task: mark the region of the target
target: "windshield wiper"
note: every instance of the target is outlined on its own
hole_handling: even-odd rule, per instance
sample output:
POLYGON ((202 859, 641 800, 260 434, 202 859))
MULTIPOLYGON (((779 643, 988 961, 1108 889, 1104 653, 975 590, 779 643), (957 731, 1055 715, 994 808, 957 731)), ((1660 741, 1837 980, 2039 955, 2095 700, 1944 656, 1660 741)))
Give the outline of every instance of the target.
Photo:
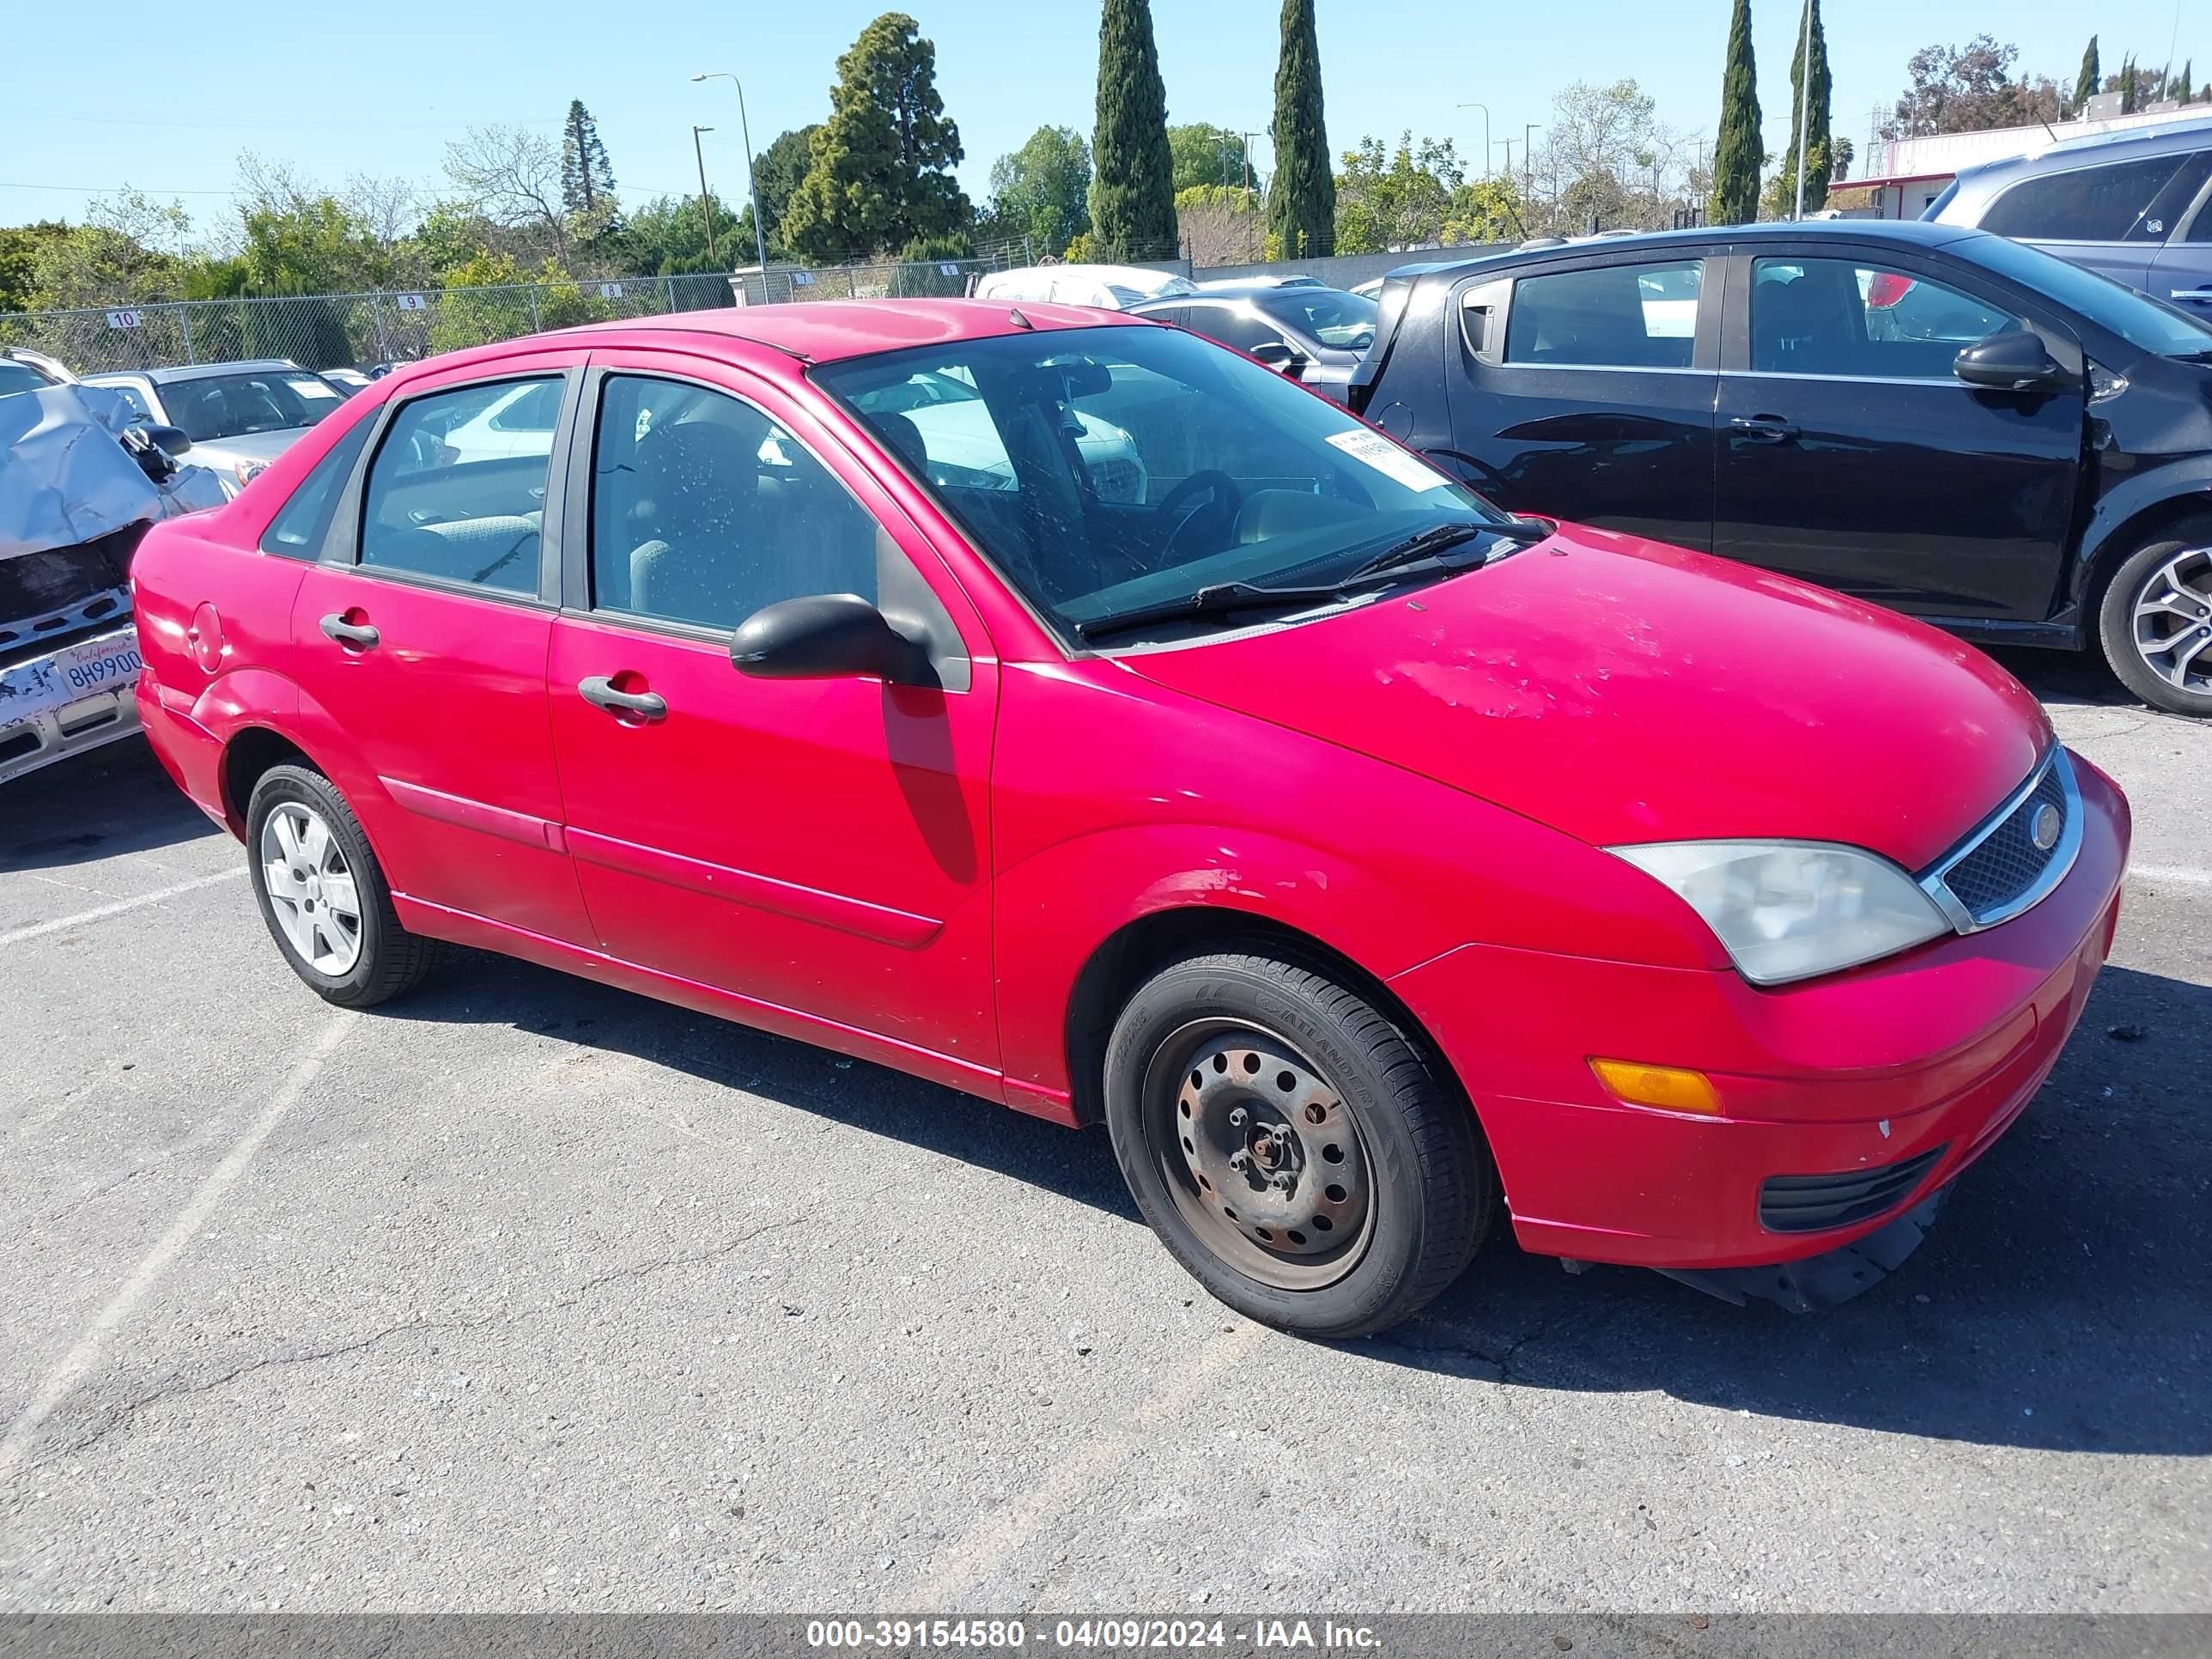
POLYGON ((1203 586, 1188 595, 1104 614, 1074 623, 1075 632, 1088 641, 1156 623, 1216 617, 1302 603, 1319 603, 1340 598, 1346 583, 1270 586, 1239 580, 1203 586))
POLYGON ((1451 547, 1486 534, 1516 541, 1540 541, 1553 533, 1551 527, 1539 521, 1516 519, 1500 523, 1461 521, 1433 526, 1409 536, 1382 550, 1342 579, 1346 582, 1354 582, 1433 557, 1451 547))

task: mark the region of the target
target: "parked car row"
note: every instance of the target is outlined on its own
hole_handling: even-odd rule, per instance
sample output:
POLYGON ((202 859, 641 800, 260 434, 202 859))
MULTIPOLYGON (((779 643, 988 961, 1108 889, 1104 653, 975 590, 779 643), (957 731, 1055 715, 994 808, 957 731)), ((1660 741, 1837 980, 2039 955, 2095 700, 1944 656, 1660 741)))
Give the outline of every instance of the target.
MULTIPOLYGON (((364 1007, 410 989, 444 940, 489 948, 902 1068, 1068 1125, 1104 1122, 1139 1208, 1210 1291, 1256 1320, 1331 1338, 1382 1329, 1437 1295, 1496 1224, 1545 1254, 1662 1267, 1722 1291, 1810 1305, 1848 1279, 1820 1264, 1878 1232, 1856 1261, 1901 1261, 1948 1187, 2009 1127, 2055 1063, 2112 940, 2130 823, 2119 790, 2058 743, 2032 696, 1978 652, 1909 618, 1773 573, 1629 533, 1501 511, 1448 470, 1246 356, 1150 319, 1040 301, 909 301, 759 307, 596 325, 408 366, 335 410, 227 507, 157 526, 133 567, 147 665, 137 707, 179 786, 240 836, 274 947, 319 996, 364 1007), (1099 488, 1101 454, 1141 474, 1133 491, 1099 488), (500 445, 453 441, 527 404, 500 445)), ((1720 338, 1702 286, 1688 337, 1666 319, 1682 288, 1627 276, 1613 322, 1692 373, 1720 338)), ((1384 336, 1427 319, 1462 339, 1458 286, 1394 288, 1384 336)), ((1546 353, 1586 337, 1574 308, 1544 299, 1519 313, 1546 353)))

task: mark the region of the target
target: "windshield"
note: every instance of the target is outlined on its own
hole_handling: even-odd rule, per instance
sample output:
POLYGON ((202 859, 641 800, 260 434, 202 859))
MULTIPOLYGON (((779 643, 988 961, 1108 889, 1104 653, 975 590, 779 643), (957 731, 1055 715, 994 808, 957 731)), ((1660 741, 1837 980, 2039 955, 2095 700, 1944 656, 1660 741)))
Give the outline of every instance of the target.
POLYGON ((1487 530, 1514 522, 1419 457, 1268 369, 1180 330, 1144 325, 1111 325, 956 341, 830 364, 812 371, 817 382, 854 412, 1042 613, 1073 635, 1084 624, 1231 582, 1283 586, 1339 580, 1407 538, 1455 524, 1487 530))
POLYGON ((1261 311, 1326 346, 1363 351, 1374 343, 1378 307, 1374 301, 1354 294, 1318 287, 1282 287, 1255 296, 1253 301, 1261 311))
POLYGON ((2212 351, 2212 322, 2203 321, 2117 282, 2035 248, 1995 235, 1978 235, 1955 245, 1955 250, 1995 271, 2050 296, 2142 351, 2172 357, 2197 356, 2212 351))
POLYGON ((229 374, 173 382, 162 387, 162 399, 172 422, 182 428, 194 442, 209 442, 232 437, 312 426, 341 406, 343 399, 337 389, 313 374, 300 370, 275 370, 261 373, 229 374))

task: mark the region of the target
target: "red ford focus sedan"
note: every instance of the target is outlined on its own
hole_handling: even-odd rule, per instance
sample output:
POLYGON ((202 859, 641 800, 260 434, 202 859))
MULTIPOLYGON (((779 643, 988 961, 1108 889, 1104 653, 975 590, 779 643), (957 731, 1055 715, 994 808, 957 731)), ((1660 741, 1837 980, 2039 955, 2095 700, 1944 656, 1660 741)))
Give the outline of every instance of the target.
POLYGON ((323 998, 362 1007, 414 987, 441 940, 497 951, 908 1071, 1072 1126, 1104 1121, 1138 1205, 1171 1251, 1216 1297, 1261 1322, 1340 1338, 1402 1320, 1454 1279, 1504 1207, 1522 1246, 1570 1259, 1706 1273, 1820 1258, 1919 1209, 1993 1144, 2050 1073, 2112 941, 2130 829, 2119 790, 2059 744, 2028 694, 1978 653, 1923 627, 1792 580, 1629 537, 1506 516, 1416 455, 1250 360, 1172 328, 1061 307, 916 301, 824 303, 672 317, 521 340, 404 368, 347 404, 224 509, 158 526, 135 561, 144 727, 182 788, 241 839, 276 948, 323 998))

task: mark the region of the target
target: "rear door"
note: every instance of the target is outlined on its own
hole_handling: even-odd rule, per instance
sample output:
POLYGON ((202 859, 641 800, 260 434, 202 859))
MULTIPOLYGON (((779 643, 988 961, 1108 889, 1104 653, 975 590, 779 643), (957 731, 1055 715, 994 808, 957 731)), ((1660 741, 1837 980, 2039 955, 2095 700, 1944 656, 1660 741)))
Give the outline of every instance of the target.
POLYGON ((589 544, 570 545, 565 576, 568 606, 552 626, 551 713, 572 852, 600 948, 622 959, 765 1005, 942 1053, 960 1066, 996 1066, 988 896, 988 787, 998 677, 981 624, 933 551, 841 441, 774 386, 732 365, 650 350, 597 352, 570 494, 589 493, 589 544), (729 658, 731 631, 756 610, 784 599, 858 592, 912 635, 930 639, 939 686, 891 685, 874 678, 763 679, 739 673, 729 658))
POLYGON ((523 384, 568 403, 580 375, 580 352, 512 360, 491 380, 464 370, 421 385, 380 414, 368 465, 340 505, 340 526, 307 573, 294 604, 291 633, 308 747, 330 766, 367 827, 396 891, 410 899, 568 943, 590 938, 574 872, 563 848, 544 676, 557 585, 559 486, 550 463, 556 432, 545 430, 534 451, 459 458, 443 438, 523 384))
POLYGON ((2079 344, 2055 320, 2037 317, 1956 263, 1887 248, 1856 248, 1826 239, 1797 244, 1762 240, 1733 258, 1725 372, 1722 377, 1715 551, 1929 617, 2025 622, 2045 619, 2052 605, 2070 532, 2081 462, 2085 396, 2078 383, 2059 392, 2016 395, 1971 389, 1950 372, 1959 349, 1998 331, 2033 326, 2058 362, 2080 365, 2079 344))
POLYGON ((1435 457, 1498 503, 1702 550, 1711 544, 1715 411, 1722 288, 1718 251, 1694 248, 1581 258, 1507 276, 1471 277, 1451 298, 1444 350, 1455 454, 1435 457))

